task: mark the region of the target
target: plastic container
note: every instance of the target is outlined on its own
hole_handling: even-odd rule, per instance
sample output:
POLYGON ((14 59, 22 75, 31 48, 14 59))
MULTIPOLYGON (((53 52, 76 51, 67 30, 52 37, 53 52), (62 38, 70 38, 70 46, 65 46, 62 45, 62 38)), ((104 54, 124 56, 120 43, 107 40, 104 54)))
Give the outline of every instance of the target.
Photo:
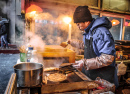
POLYGON ((33 52, 32 54, 33 51, 33 47, 28 47, 27 56, 26 55, 27 61, 27 62, 31 62, 30 61, 32 57, 33 52))
POLYGON ((26 62, 26 53, 20 53, 20 61, 22 62, 26 62))

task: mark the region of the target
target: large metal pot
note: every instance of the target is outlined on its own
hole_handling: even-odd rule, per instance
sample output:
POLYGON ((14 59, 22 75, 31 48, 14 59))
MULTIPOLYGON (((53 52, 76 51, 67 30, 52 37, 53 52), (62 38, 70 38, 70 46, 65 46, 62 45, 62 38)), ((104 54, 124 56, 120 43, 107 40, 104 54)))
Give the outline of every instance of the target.
POLYGON ((14 66, 14 71, 15 71, 17 78, 17 83, 19 87, 29 87, 39 85, 42 81, 43 65, 39 63, 25 63, 27 62, 23 63, 17 64, 14 66))

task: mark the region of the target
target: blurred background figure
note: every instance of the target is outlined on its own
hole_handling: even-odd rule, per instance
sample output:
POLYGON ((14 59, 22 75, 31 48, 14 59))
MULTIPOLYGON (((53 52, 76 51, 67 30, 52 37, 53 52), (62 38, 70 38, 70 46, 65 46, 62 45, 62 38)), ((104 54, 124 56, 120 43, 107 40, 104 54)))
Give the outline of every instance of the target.
POLYGON ((1 48, 4 48, 4 43, 7 49, 10 48, 8 46, 7 35, 6 26, 5 25, 3 20, 2 22, 2 17, 0 15, 0 31, 1 43, 1 48))

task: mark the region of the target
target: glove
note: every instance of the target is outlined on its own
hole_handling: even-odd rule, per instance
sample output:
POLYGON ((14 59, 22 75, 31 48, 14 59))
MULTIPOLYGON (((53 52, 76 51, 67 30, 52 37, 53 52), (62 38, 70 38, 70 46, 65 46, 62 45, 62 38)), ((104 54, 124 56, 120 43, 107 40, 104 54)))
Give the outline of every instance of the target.
POLYGON ((73 65, 73 67, 80 69, 82 69, 82 68, 84 65, 84 59, 80 59, 82 60, 76 61, 73 65))
POLYGON ((98 58, 98 56, 94 58, 88 59, 87 58, 84 62, 84 66, 86 70, 96 69, 104 67, 109 65, 113 63, 114 59, 114 56, 112 55, 104 54, 102 53, 98 58))
POLYGON ((60 46, 65 47, 67 47, 68 43, 66 42, 62 42, 60 45, 60 46))

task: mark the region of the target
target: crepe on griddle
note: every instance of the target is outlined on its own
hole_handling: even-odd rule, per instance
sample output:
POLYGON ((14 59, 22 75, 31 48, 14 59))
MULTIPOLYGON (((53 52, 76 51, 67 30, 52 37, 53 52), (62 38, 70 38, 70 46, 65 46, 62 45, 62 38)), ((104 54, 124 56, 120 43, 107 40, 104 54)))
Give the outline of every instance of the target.
POLYGON ((63 81, 67 79, 67 76, 65 74, 59 73, 54 73, 52 74, 51 74, 47 77, 49 81, 55 82, 59 82, 63 81))

